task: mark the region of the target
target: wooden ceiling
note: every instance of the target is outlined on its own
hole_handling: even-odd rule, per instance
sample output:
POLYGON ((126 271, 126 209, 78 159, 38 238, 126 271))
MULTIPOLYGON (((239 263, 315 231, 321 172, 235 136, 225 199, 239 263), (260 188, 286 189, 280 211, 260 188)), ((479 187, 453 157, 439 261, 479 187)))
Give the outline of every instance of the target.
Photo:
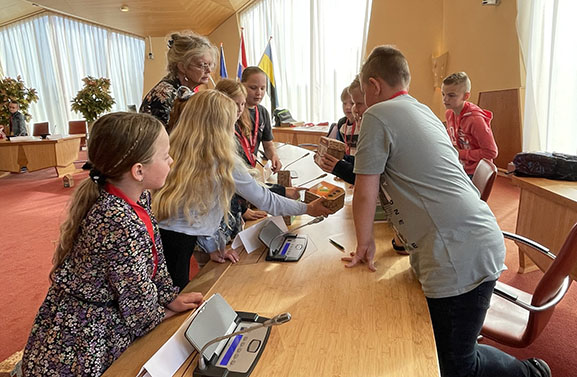
POLYGON ((3 3, 8 3, 7 7, 3 5, 3 13, 0 19, 0 23, 4 23, 12 19, 18 18, 38 11, 38 7, 72 16, 116 29, 142 36, 162 37, 173 31, 186 30, 191 30, 207 36, 238 10, 255 1, 256 0, 171 0, 167 1, 151 0, 10 0, 2 0, 3 3), (124 4, 129 9, 126 13, 119 10, 124 4))

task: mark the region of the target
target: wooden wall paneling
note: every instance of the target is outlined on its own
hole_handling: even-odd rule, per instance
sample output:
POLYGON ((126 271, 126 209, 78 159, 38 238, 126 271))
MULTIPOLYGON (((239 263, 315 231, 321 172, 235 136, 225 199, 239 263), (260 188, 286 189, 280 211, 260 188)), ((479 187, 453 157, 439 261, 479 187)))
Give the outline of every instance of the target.
POLYGON ((519 88, 511 89, 480 92, 479 95, 478 104, 481 108, 489 110, 493 113, 493 118, 491 126, 495 140, 500 152, 494 162, 497 167, 502 169, 506 169, 509 162, 511 162, 516 154, 522 151, 522 131, 520 105, 520 97, 519 88))

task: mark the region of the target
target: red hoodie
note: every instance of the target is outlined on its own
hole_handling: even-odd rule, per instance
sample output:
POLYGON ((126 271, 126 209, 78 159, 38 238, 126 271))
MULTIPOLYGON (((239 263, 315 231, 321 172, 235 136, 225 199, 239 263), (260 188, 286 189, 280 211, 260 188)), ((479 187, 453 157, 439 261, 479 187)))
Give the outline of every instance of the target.
POLYGON ((490 122, 493 116, 491 111, 485 110, 470 102, 465 102, 464 106, 461 112, 457 117, 451 109, 446 111, 446 115, 447 130, 453 144, 459 153, 459 158, 467 174, 473 174, 478 163, 483 158, 491 160, 497 156, 498 150, 490 126, 490 122))

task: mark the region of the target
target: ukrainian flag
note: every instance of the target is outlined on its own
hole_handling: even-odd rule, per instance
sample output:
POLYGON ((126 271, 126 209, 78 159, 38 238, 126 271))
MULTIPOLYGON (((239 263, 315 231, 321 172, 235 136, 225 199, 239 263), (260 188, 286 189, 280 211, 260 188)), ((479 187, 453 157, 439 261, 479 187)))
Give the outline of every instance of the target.
POLYGON ((272 58, 272 54, 271 43, 270 38, 269 41, 261 59, 258 65, 258 67, 264 71, 267 77, 268 81, 268 91, 271 101, 271 115, 278 106, 278 103, 276 89, 276 83, 274 74, 274 70, 272 58))

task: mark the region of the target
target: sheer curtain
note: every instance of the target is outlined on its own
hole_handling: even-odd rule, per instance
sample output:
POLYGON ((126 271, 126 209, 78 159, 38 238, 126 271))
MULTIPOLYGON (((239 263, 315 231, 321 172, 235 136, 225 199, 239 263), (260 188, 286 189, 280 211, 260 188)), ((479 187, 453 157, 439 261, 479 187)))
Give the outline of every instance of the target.
POLYGON ((372 0, 360 0, 353 2, 348 0, 262 0, 240 13, 240 24, 244 28, 248 65, 258 65, 269 38, 272 35, 273 61, 280 108, 288 108, 295 119, 310 122, 335 121, 344 116, 341 105, 340 96, 342 89, 349 85, 359 70, 364 54, 372 0))
POLYGON ((82 87, 83 83, 81 79, 86 76, 105 77, 110 78, 112 95, 116 102, 112 111, 126 111, 129 104, 139 105, 142 97, 145 48, 143 39, 113 31, 102 27, 54 14, 43 14, 0 28, 0 63, 7 77, 21 76, 27 87, 33 87, 38 91, 39 101, 31 105, 30 112, 32 116, 31 123, 49 120, 52 134, 66 134, 68 130, 68 120, 81 119, 83 115, 70 111, 71 100, 82 87))
POLYGON ((575 103, 577 95, 577 51, 574 38, 577 34, 577 24, 574 19, 577 14, 577 2, 573 0, 517 0, 518 13, 517 26, 523 58, 527 72, 523 138, 523 151, 544 151, 577 154, 577 107, 575 103))

